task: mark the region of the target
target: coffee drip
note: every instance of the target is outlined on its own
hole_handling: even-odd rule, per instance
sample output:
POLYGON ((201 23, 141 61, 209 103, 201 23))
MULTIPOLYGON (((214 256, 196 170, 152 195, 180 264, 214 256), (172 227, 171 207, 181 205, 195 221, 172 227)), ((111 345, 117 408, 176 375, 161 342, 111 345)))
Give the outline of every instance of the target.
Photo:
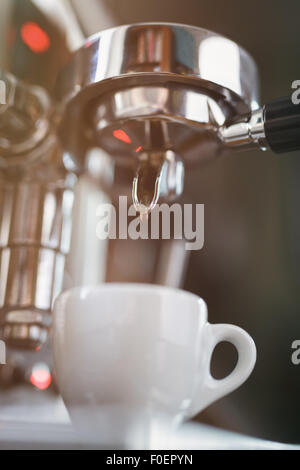
POLYGON ((145 152, 140 155, 136 175, 133 180, 132 189, 132 198, 135 209, 139 213, 141 220, 147 219, 148 216, 155 207, 161 196, 169 202, 176 198, 182 193, 183 187, 184 168, 182 160, 172 151, 170 150, 165 152, 145 152))
POLYGON ((141 155, 139 164, 136 175, 133 180, 132 191, 132 197, 134 206, 136 210, 140 215, 141 219, 147 218, 148 215, 158 202, 160 191, 160 185, 162 173, 162 169, 164 164, 164 156, 160 153, 155 153, 149 154, 145 153, 141 155))

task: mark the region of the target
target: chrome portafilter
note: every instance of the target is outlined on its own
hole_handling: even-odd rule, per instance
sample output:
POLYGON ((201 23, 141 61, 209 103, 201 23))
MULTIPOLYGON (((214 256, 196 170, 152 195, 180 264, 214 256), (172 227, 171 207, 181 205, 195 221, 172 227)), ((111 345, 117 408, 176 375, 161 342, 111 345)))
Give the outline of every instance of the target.
MULTIPOLYGON (((143 181, 147 172, 149 177, 146 201, 152 206, 157 197, 157 184, 163 164, 168 161, 168 152, 174 152, 176 162, 188 168, 204 159, 211 159, 228 151, 257 147, 263 150, 269 147, 276 152, 300 149, 300 110, 288 98, 277 100, 263 107, 259 108, 259 86, 257 68, 251 56, 234 42, 215 33, 196 27, 167 23, 146 23, 119 27, 101 32, 88 39, 82 48, 76 52, 68 66, 63 70, 58 83, 58 96, 63 108, 60 134, 64 146, 70 157, 68 161, 72 169, 83 171, 86 165, 87 149, 97 146, 103 148, 121 165, 134 166, 136 173, 133 186, 133 194, 137 196, 137 182, 143 181), (150 197, 149 184, 152 188, 150 197)), ((182 191, 182 185, 178 184, 176 189, 182 191)))
POLYGON ((133 181, 133 201, 137 207, 142 206, 151 209, 161 193, 168 198, 179 196, 183 188, 183 171, 203 159, 216 157, 225 149, 219 132, 221 128, 258 108, 258 77, 255 64, 251 57, 235 43, 214 33, 195 27, 163 23, 123 26, 102 32, 87 40, 84 46, 76 52, 68 66, 62 71, 58 84, 58 96, 63 108, 60 135, 64 147, 68 153, 67 165, 74 171, 84 171, 86 167, 86 157, 89 148, 101 147, 121 166, 131 166, 135 174, 133 181))

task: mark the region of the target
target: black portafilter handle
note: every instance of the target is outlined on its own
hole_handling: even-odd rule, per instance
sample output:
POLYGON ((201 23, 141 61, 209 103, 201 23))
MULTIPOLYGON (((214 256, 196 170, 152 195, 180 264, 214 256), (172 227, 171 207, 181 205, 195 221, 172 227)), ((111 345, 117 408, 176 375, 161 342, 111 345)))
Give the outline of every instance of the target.
POLYGON ((266 139, 271 150, 276 153, 282 153, 300 150, 300 104, 294 104, 291 97, 283 97, 268 103, 263 107, 263 111, 265 135, 266 139))

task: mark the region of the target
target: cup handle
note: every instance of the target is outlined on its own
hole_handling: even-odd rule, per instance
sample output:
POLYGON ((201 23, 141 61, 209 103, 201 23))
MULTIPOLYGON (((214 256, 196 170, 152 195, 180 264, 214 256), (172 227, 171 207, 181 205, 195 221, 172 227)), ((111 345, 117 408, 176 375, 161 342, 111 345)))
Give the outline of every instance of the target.
POLYGON ((207 323, 203 333, 206 344, 206 348, 208 355, 205 362, 208 366, 207 370, 201 383, 197 388, 196 395, 193 401, 194 405, 190 408, 189 416, 193 416, 209 405, 213 402, 235 390, 249 377, 254 367, 256 360, 256 347, 254 342, 250 335, 240 327, 228 324, 211 324, 207 323), (224 341, 233 344, 237 350, 238 354, 238 361, 233 371, 226 377, 222 379, 216 379, 212 377, 210 370, 211 360, 213 352, 217 344, 224 341))

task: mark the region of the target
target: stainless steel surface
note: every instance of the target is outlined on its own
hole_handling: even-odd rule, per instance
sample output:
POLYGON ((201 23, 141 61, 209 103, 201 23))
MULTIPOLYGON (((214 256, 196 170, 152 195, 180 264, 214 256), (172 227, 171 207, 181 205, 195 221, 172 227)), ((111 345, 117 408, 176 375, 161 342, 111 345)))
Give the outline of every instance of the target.
POLYGON ((59 167, 60 154, 58 148, 52 148, 51 153, 56 153, 53 161, 53 155, 48 156, 42 155, 46 162, 40 163, 17 177, 3 174, 1 178, 0 203, 0 280, 0 322, 2 338, 9 343, 26 347, 35 347, 45 342, 50 324, 50 313, 53 299, 61 291, 63 279, 65 256, 69 248, 71 229, 71 216, 73 197, 73 182, 64 169, 59 167))
MULTIPOLYGON (((168 131, 173 137, 164 145, 177 152, 179 146, 194 148, 200 141, 204 143, 202 150, 210 157, 220 153, 220 145, 215 143, 205 150, 205 141, 218 141, 217 128, 225 123, 237 120, 240 116, 258 108, 258 78, 255 63, 245 51, 232 41, 216 34, 199 28, 167 23, 146 23, 120 27, 104 31, 88 39, 83 47, 73 55, 72 61, 61 74, 58 87, 58 97, 64 103, 61 127, 61 139, 77 170, 85 169, 85 160, 86 150, 96 144, 105 147, 111 126, 154 119, 168 122, 168 131)), ((110 149, 112 154, 119 154, 120 145, 115 151, 113 143, 110 149)))
POLYGON ((0 106, 0 184, 0 335, 8 344, 34 348, 45 342, 50 324, 50 313, 53 299, 62 289, 65 256, 69 248, 71 229, 71 216, 73 196, 73 180, 62 165, 62 152, 57 143, 55 133, 55 118, 52 103, 47 93, 39 87, 29 86, 9 74, 1 74, 7 86, 7 103, 0 106))
MULTIPOLYGON (((97 145, 103 148, 115 158, 120 165, 137 165, 141 152, 162 152, 173 151, 183 158, 186 165, 198 164, 203 160, 210 158, 221 153, 223 149, 216 129, 232 118, 224 102, 210 96, 209 92, 202 88, 198 89, 176 83, 167 83, 158 85, 136 86, 122 90, 117 90, 94 100, 92 104, 86 109, 85 122, 78 131, 78 135, 84 145, 97 145), (113 137, 114 131, 119 128, 130 137, 131 142, 126 145, 120 140, 113 137)), ((85 165, 84 161, 78 161, 79 156, 77 152, 73 158, 73 165, 80 168, 85 165)), ((68 132, 63 129, 64 135, 68 132)), ((155 84, 156 77, 152 80, 155 84)))
POLYGON ((254 147, 258 148, 262 150, 266 150, 268 146, 265 134, 263 109, 259 109, 252 112, 250 116, 245 118, 245 120, 227 127, 226 126, 219 128, 219 134, 224 146, 231 150, 237 149, 238 150, 250 149, 254 147))
POLYGON ((16 165, 20 168, 29 164, 41 155, 33 149, 43 144, 45 153, 47 148, 51 144, 49 136, 51 132, 51 123, 53 115, 53 108, 47 93, 41 87, 26 85, 11 74, 5 72, 0 70, 0 78, 5 85, 6 97, 5 103, 0 105, 0 168, 10 168, 16 165))

